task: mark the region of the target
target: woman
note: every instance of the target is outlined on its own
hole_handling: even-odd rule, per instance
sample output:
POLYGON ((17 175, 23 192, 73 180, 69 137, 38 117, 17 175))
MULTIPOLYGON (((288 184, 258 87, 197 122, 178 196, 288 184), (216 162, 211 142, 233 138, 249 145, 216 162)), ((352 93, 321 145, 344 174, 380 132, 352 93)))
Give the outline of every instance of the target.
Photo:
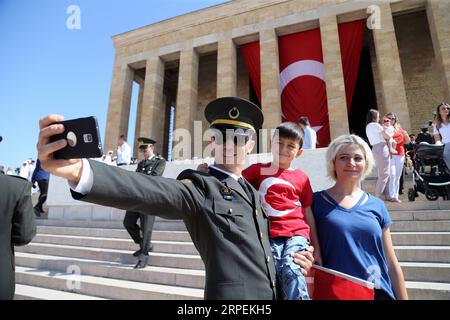
POLYGON ((360 137, 353 135, 344 135, 335 139, 330 145, 326 153, 328 176, 336 182, 330 189, 314 193, 312 209, 315 217, 322 257, 323 266, 375 283, 375 299, 379 300, 400 299, 408 299, 403 274, 394 251, 389 227, 392 222, 383 201, 365 192, 358 187, 361 180, 371 171, 373 164, 373 156, 369 147, 360 137))
POLYGON ((437 111, 436 122, 433 128, 433 134, 436 142, 440 141, 445 144, 444 151, 444 160, 446 164, 448 169, 450 170, 450 123, 449 125, 450 119, 450 105, 444 102, 437 106, 437 111))
POLYGON ((390 120, 391 124, 394 128, 394 133, 393 138, 396 143, 396 153, 391 155, 390 164, 390 174, 388 184, 388 201, 401 203, 401 200, 399 198, 399 194, 400 180, 403 170, 405 158, 405 144, 409 144, 411 140, 407 132, 401 127, 395 114, 391 113, 387 113, 384 117, 390 120))
POLYGON ((390 170, 390 155, 388 146, 386 142, 390 137, 384 130, 384 129, 379 122, 380 119, 378 110, 370 109, 367 114, 366 127, 366 135, 371 145, 374 159, 378 174, 374 195, 381 198, 384 193, 388 183, 390 170))

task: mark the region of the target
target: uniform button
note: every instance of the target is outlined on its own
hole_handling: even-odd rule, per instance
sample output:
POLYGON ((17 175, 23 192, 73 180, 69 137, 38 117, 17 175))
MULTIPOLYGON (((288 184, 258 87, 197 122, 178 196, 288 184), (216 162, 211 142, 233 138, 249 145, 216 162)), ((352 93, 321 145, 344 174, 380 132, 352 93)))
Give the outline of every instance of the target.
POLYGON ((256 216, 260 215, 259 214, 258 210, 256 210, 255 213, 256 216))
POLYGON ((270 262, 270 256, 267 256, 266 259, 267 263, 270 262))
POLYGON ((272 288, 275 288, 276 286, 276 282, 274 279, 272 282, 272 288))
POLYGON ((263 234, 264 233, 260 232, 260 237, 261 241, 263 238, 263 234))
POLYGON ((233 211, 231 207, 229 210, 229 214, 232 214, 233 211))

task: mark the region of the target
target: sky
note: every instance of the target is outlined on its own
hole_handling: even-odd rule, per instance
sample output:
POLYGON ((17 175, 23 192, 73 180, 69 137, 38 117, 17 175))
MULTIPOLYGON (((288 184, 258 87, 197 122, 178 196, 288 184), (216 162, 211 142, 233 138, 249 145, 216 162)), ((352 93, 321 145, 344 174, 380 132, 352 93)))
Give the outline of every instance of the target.
MULTIPOLYGON (((61 114, 68 119, 96 115, 102 137, 104 139, 114 56, 114 50, 111 37, 118 34, 183 14, 225 2, 224 0, 54 0, 0 0, 0 136, 4 137, 0 145, 0 165, 13 168, 19 167, 24 160, 37 157, 36 145, 39 128, 39 119, 51 113, 61 114), (68 29, 67 21, 74 22, 67 10, 70 5, 77 5, 80 11, 80 28, 68 29)), ((137 102, 137 85, 134 84, 128 140, 133 142, 135 113, 137 102)))

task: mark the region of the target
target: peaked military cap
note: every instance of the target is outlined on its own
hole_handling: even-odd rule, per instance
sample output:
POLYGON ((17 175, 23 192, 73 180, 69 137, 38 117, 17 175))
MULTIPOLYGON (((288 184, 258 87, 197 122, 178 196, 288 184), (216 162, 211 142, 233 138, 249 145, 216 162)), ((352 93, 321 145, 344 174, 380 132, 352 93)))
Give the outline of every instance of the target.
POLYGON ((205 109, 205 116, 210 125, 211 128, 215 128, 220 130, 229 129, 241 129, 246 130, 250 129, 254 131, 261 128, 264 118, 261 109, 253 103, 244 99, 237 97, 220 97, 208 103, 205 109))
POLYGON ((156 143, 156 141, 152 139, 143 137, 139 137, 138 140, 139 144, 139 148, 144 147, 148 147, 146 146, 152 145, 156 143))
POLYGON ((429 128, 428 124, 422 124, 421 126, 420 124, 420 129, 428 129, 429 128))

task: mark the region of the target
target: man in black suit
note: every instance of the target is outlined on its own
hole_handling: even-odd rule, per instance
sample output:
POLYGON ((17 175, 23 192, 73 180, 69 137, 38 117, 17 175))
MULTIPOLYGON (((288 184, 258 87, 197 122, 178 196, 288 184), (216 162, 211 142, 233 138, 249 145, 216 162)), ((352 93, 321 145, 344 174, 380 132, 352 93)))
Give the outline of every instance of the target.
POLYGON ((15 277, 14 246, 19 246, 28 244, 36 234, 35 219, 31 198, 31 184, 26 179, 16 176, 9 176, 0 174, 0 300, 9 300, 13 299, 15 290, 15 277))
MULTIPOLYGON (((123 222, 124 226, 136 244, 137 244, 141 247, 132 255, 140 258, 134 268, 144 268, 147 266, 149 257, 148 253, 154 249, 151 243, 152 232, 155 219, 155 215, 144 214, 137 212, 127 211, 123 222), (140 226, 137 225, 138 218, 140 221, 140 226)), ((139 153, 142 154, 143 160, 139 162, 136 171, 143 174, 155 176, 162 176, 166 163, 165 159, 158 155, 154 155, 154 145, 156 141, 149 138, 141 137, 138 138, 139 148, 139 153)))
MULTIPOLYGON (((183 219, 191 238, 205 265, 205 299, 255 299, 268 300, 276 298, 275 270, 269 240, 269 223, 267 214, 263 211, 258 193, 241 175, 247 154, 251 152, 256 142, 252 138, 256 131, 263 124, 263 115, 260 108, 247 100, 235 97, 223 97, 212 101, 205 107, 205 116, 214 132, 211 142, 215 155, 215 165, 211 167, 209 174, 191 170, 184 170, 176 180, 161 177, 138 174, 84 159, 80 160, 54 160, 52 156, 53 152, 62 148, 68 143, 64 140, 49 143, 50 137, 63 131, 63 127, 51 123, 63 120, 61 116, 48 116, 40 121, 40 132, 38 144, 39 157, 44 168, 49 172, 68 179, 72 190, 72 196, 79 200, 149 214, 153 214, 169 219, 183 219)), ((311 247, 307 251, 294 254, 294 261, 300 264, 304 272, 310 269, 313 260, 311 247)))

